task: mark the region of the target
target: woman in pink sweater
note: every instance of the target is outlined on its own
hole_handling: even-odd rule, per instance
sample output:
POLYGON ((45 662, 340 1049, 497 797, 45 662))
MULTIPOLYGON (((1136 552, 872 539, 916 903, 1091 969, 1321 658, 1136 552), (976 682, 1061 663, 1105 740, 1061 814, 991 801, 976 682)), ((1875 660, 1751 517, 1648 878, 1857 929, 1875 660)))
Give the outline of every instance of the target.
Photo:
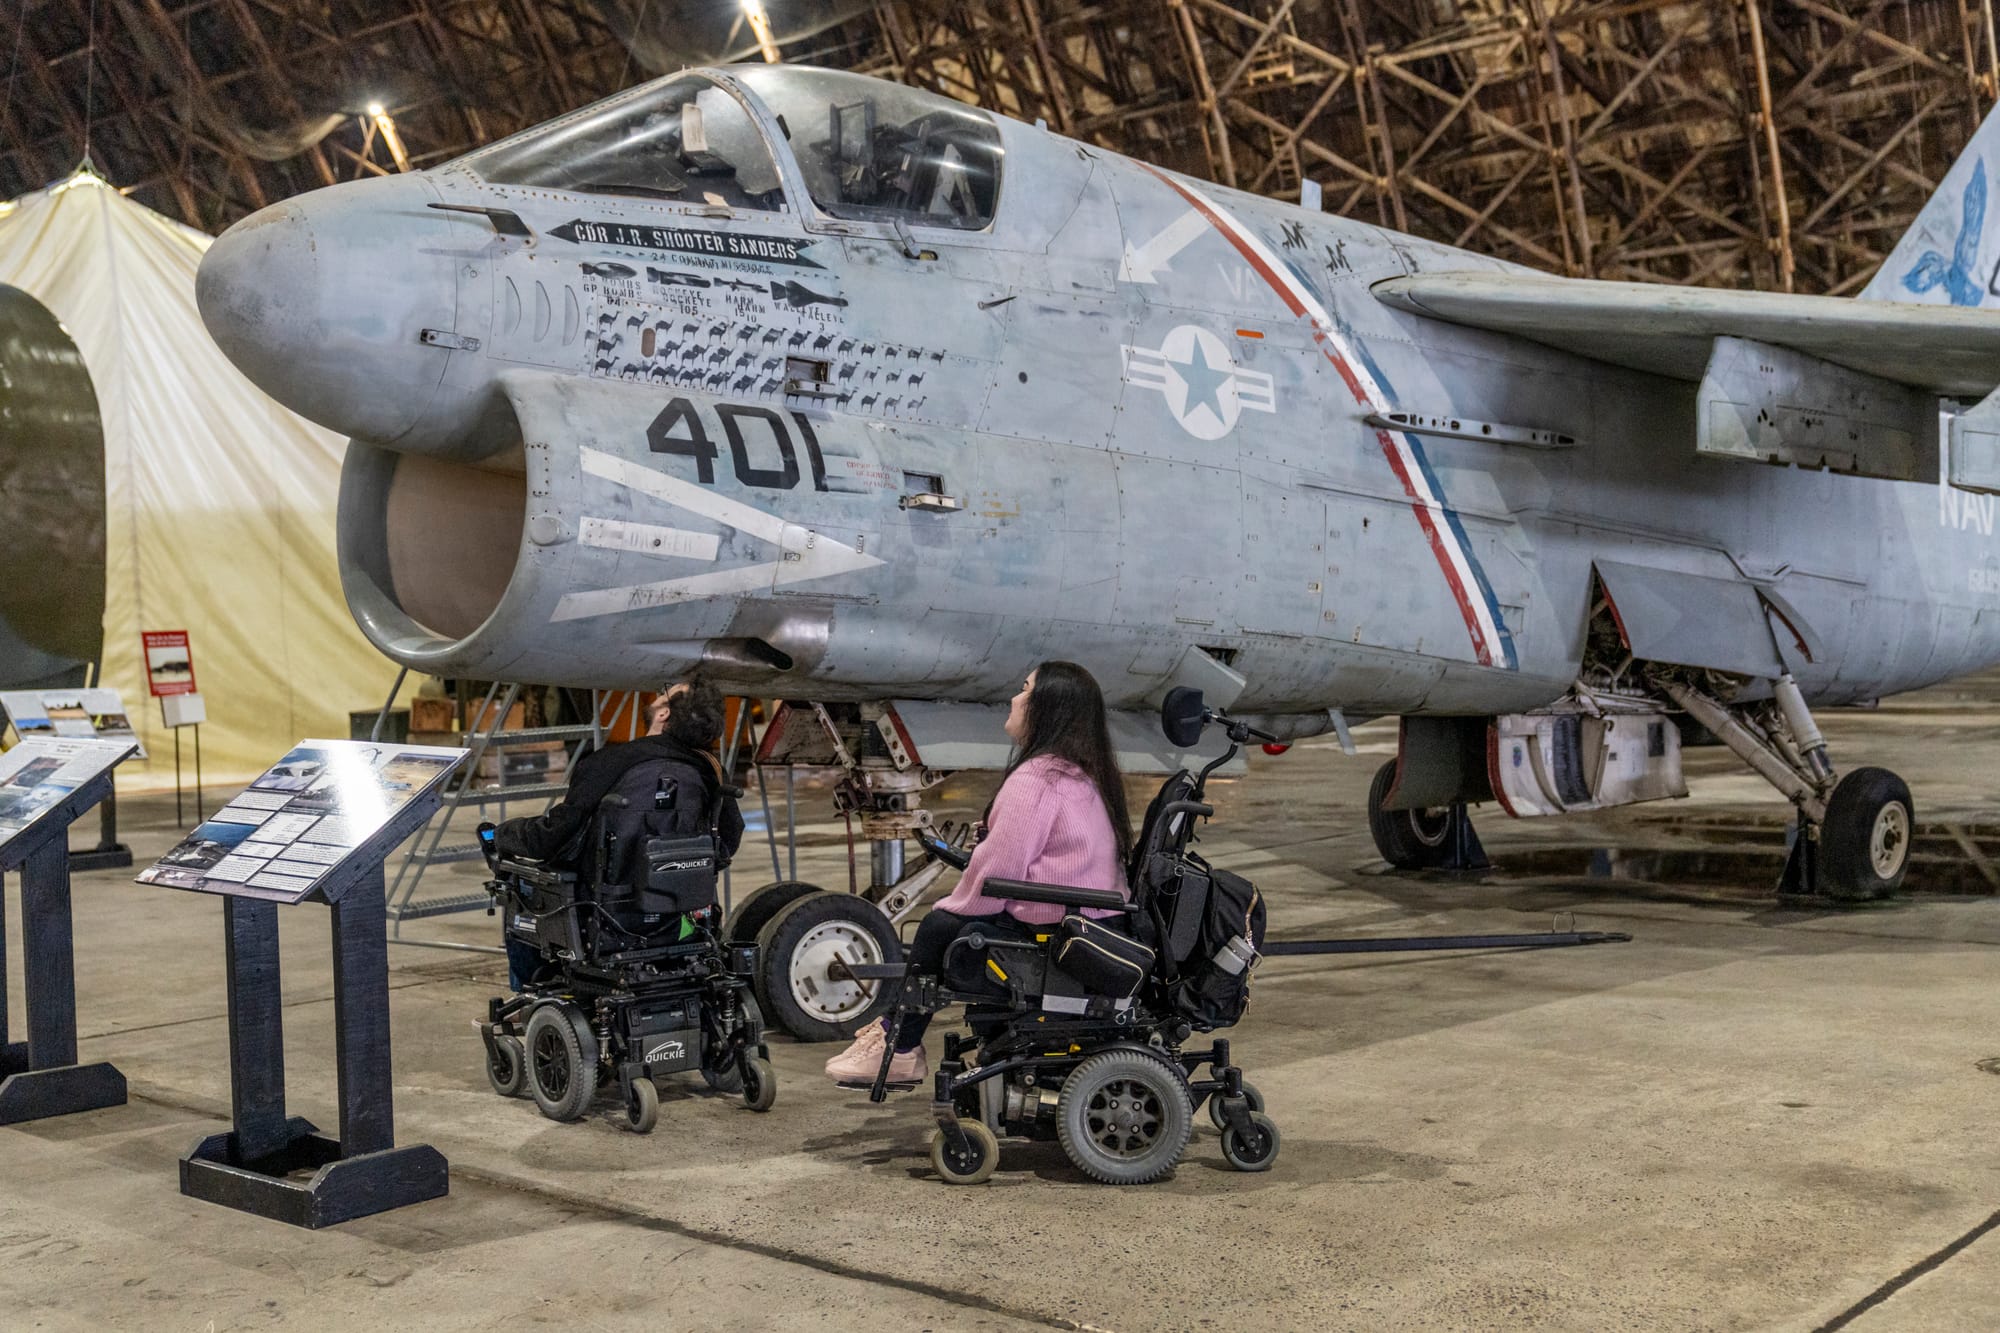
MULTIPOLYGON (((1064 907, 988 896, 983 887, 991 879, 1013 879, 1128 892, 1124 870, 1132 839, 1122 783, 1113 755, 1101 691, 1089 672, 1074 663, 1049 660, 1031 672, 1013 701, 1005 727, 1016 752, 985 815, 985 829, 956 888, 925 915, 905 956, 917 969, 935 972, 942 966, 948 945, 963 931, 974 928, 986 936, 1025 939, 1062 920, 1064 907)), ((886 1021, 864 1025, 853 1045, 827 1062, 827 1072, 841 1083, 873 1080, 888 1033, 886 1021)), ((922 1081, 929 1073, 922 1042, 930 1015, 907 1015, 896 1038, 890 1081, 922 1081)), ((954 984, 965 988, 979 979, 955 960, 954 984)), ((983 959, 968 959, 975 969, 983 959)))

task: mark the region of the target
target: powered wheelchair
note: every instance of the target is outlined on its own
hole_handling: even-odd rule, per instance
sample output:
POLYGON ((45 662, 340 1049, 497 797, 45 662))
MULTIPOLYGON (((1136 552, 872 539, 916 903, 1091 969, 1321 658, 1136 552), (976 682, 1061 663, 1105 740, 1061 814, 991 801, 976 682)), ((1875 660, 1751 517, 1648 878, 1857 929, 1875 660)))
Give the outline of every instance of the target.
MULTIPOLYGON (((579 1119, 602 1086, 616 1083, 630 1130, 649 1133, 659 1116, 658 1076, 697 1070, 712 1089, 739 1095, 750 1110, 771 1108, 778 1091, 752 986, 757 948, 723 943, 716 894, 718 859, 715 836, 649 840, 645 846, 646 886, 636 891, 597 876, 498 854, 491 824, 478 831, 494 878, 485 885, 503 919, 507 939, 531 949, 537 961, 520 994, 490 999, 481 1031, 491 1086, 503 1096, 530 1095, 544 1116, 561 1122, 579 1119)), ((596 853, 585 864, 600 867, 619 864, 602 815, 590 825, 596 853)), ((623 808, 626 798, 613 794, 604 804, 623 808)))
MULTIPOLYGON (((1231 1027, 1243 1009, 1264 926, 1263 902, 1248 881, 1212 868, 1189 848, 1195 820, 1214 813, 1202 800, 1207 778, 1261 732, 1203 708, 1199 691, 1176 689, 1162 707, 1163 729, 1178 749, 1192 748, 1209 722, 1225 724, 1231 745, 1196 776, 1183 769, 1168 780, 1148 810, 1128 868, 1131 901, 1112 891, 991 879, 983 889, 992 896, 1065 906, 1071 913, 1029 941, 966 932, 952 943, 939 975, 919 973, 904 964, 840 965, 855 980, 882 979, 895 987, 890 1030, 907 1014, 963 1003, 970 1037, 948 1032, 935 1078, 931 1163, 948 1184, 980 1184, 996 1170, 1000 1135, 1058 1141, 1077 1168, 1104 1184, 1141 1184, 1171 1171, 1191 1138, 1194 1113, 1205 1103, 1229 1165, 1243 1171, 1267 1171, 1277 1159, 1281 1138, 1257 1091, 1232 1063, 1227 1039, 1198 1048, 1186 1045, 1193 1034, 1231 1027), (1092 920, 1073 909, 1114 909, 1120 916, 1092 920), (978 975, 978 988, 953 980, 978 975)), ((872 1101, 885 1099, 890 1084, 891 1041, 869 1092, 872 1101)), ((927 841, 927 850, 962 869, 969 858, 943 842, 927 841)))

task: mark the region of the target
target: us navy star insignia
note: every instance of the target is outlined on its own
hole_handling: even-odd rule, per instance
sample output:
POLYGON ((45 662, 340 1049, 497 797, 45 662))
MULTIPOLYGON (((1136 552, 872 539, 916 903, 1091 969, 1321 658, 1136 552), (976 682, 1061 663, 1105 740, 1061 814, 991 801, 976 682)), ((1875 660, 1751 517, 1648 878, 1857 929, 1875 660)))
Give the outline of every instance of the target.
POLYGON ((1275 412, 1275 390, 1273 376, 1237 365, 1223 341, 1209 330, 1183 324, 1171 330, 1157 349, 1132 346, 1121 347, 1126 379, 1133 387, 1160 392, 1176 422, 1194 438, 1216 440, 1230 433, 1244 410, 1275 412))

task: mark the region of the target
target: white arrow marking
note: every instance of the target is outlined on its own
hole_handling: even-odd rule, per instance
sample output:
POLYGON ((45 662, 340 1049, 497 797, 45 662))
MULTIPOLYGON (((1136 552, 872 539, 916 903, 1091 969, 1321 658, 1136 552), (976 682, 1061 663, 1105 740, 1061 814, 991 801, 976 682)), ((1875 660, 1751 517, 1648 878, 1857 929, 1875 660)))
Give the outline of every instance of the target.
POLYGON ((585 447, 580 450, 583 471, 708 518, 774 544, 782 540, 785 520, 704 488, 605 452, 585 447))
POLYGON ((1189 210, 1150 240, 1136 248, 1127 240, 1119 275, 1121 281, 1152 284, 1157 283, 1157 272, 1168 267, 1177 254, 1206 230, 1208 224, 1199 212, 1189 210))
POLYGON ((705 517, 782 548, 780 560, 638 585, 564 594, 551 621, 568 621, 670 605, 695 599, 752 592, 845 574, 881 565, 886 562, 832 538, 656 470, 586 447, 580 451, 583 471, 705 517))

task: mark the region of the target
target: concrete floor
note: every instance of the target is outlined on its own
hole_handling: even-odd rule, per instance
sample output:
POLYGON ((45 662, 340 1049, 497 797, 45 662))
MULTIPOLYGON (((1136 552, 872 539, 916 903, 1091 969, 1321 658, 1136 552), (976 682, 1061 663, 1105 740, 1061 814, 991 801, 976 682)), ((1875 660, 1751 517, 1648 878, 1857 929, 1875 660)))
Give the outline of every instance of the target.
MULTIPOLYGON (((1569 951, 1267 960, 1235 1049, 1284 1131, 1282 1161, 1266 1176, 1227 1171, 1205 1115, 1180 1170, 1156 1186, 1120 1191, 1087 1183, 1053 1145, 1008 1144, 989 1187, 953 1190, 928 1171, 925 1098, 874 1106, 819 1075, 828 1048, 774 1044, 780 1101, 765 1117, 672 1080, 659 1130, 644 1139, 619 1129, 608 1101, 585 1123, 559 1126, 487 1090, 472 1021, 501 979, 497 958, 417 948, 391 949, 398 1138, 434 1144, 452 1160, 450 1198, 311 1234, 181 1197, 174 1159, 223 1120, 228 1097, 219 902, 98 873, 79 877, 76 906, 82 1050, 129 1075, 131 1105, 0 1133, 0 1305, 8 1328, 1112 1328, 2000 1328, 2000 1042, 1992 1023, 2000 910, 1985 881, 1962 854, 1920 864, 1916 897, 1856 912, 1780 906, 1771 895, 1783 809, 1718 750, 1691 753, 1692 800, 1572 822, 1480 821, 1495 873, 1452 882, 1384 873, 1366 837, 1361 799, 1394 731, 1366 727, 1359 759, 1313 741, 1221 788, 1209 857, 1253 876, 1269 898, 1274 936, 1539 930, 1557 922, 1632 932, 1633 944, 1569 951)), ((1884 763, 1907 776, 1936 846, 1985 852, 2000 821, 2000 677, 1825 720, 1840 763, 1884 763)), ((293 1111, 332 1125, 330 974, 324 908, 285 916, 286 1037, 293 1111)), ((803 874, 844 886, 845 858, 816 795, 801 803, 803 874)), ((173 842, 171 802, 137 799, 123 813, 142 866, 173 842)), ((492 921, 468 915, 412 925, 414 938, 487 942, 492 921)), ((948 786, 946 805, 977 805, 980 783, 948 786)))

